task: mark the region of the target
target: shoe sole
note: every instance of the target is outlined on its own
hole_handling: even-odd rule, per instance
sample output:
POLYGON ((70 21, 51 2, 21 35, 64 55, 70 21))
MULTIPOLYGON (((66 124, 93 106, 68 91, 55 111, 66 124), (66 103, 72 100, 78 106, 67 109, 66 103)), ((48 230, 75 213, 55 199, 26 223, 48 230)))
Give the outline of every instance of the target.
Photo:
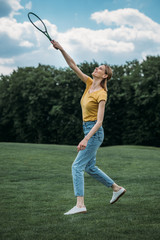
POLYGON ((110 203, 113 204, 118 201, 118 200, 121 196, 125 194, 126 190, 124 190, 117 198, 114 202, 110 203))
POLYGON ((66 215, 72 215, 84 213, 83 214, 87 213, 87 211, 81 211, 83 212, 78 212, 70 214, 63 214, 66 215))
POLYGON ((80 212, 78 213, 83 213, 84 214, 88 212, 86 211, 82 211, 84 212, 80 212))

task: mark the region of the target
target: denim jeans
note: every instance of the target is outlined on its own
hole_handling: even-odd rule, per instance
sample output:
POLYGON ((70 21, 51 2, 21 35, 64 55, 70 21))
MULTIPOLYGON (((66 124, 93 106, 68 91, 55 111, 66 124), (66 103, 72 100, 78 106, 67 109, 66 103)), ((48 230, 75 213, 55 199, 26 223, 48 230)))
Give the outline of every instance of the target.
MULTIPOLYGON (((89 139, 87 146, 84 150, 80 150, 75 160, 72 165, 72 173, 74 190, 75 196, 84 196, 84 171, 86 172, 93 177, 103 184, 108 187, 112 186, 114 182, 112 179, 96 166, 95 167, 96 161, 96 154, 98 149, 102 143, 104 138, 104 134, 103 127, 100 127, 96 133, 89 139)), ((85 137, 95 124, 97 122, 96 121, 89 121, 87 122, 83 122, 83 128, 85 137)))

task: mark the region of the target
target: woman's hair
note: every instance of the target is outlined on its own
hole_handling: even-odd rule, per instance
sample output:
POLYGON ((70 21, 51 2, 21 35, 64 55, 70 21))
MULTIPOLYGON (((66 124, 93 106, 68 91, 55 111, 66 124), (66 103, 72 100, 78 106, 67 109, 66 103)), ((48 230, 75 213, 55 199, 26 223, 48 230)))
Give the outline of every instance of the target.
POLYGON ((109 81, 111 79, 112 75, 112 70, 109 66, 105 64, 104 67, 105 65, 105 74, 109 75, 106 77, 108 78, 104 78, 101 82, 100 84, 102 88, 104 88, 105 91, 107 91, 107 81, 109 81))

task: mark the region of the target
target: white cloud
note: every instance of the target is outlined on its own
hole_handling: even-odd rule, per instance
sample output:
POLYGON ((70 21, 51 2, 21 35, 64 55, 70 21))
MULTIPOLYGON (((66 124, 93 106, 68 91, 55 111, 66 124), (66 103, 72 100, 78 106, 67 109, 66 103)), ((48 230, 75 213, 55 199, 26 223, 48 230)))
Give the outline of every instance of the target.
POLYGON ((26 9, 31 10, 32 6, 32 2, 30 0, 25 6, 26 9))
POLYGON ((4 74, 5 75, 10 74, 13 70, 14 69, 16 68, 14 65, 15 62, 13 58, 0 58, 0 74, 4 74))
MULTIPOLYGON (((96 60, 101 62, 106 61, 106 56, 110 64, 121 64, 126 61, 132 60, 136 58, 141 59, 146 56, 146 53, 158 54, 160 50, 159 43, 160 45, 160 25, 135 9, 118 9, 120 10, 111 11, 105 10, 101 12, 92 13, 91 19, 96 21, 96 23, 102 23, 108 27, 97 30, 86 28, 73 28, 65 32, 59 32, 56 26, 47 20, 43 20, 47 26, 48 31, 51 37, 60 42, 66 50, 75 60, 79 62, 96 60)), ((64 65, 65 63, 59 51, 53 51, 52 47, 46 37, 34 27, 28 20, 28 22, 18 23, 13 15, 9 17, 0 17, 0 39, 3 39, 3 49, 0 45, 0 64, 1 66, 0 70, 5 74, 17 66, 34 66, 39 63, 54 65, 58 67, 64 65), (7 51, 3 51, 5 47, 7 51)), ((23 8, 18 0, 7 0, 8 3, 15 2, 12 8, 13 12, 18 11, 23 8)), ((31 2, 28 2, 27 8, 31 7, 31 2)))
POLYGON ((14 70, 18 67, 13 67, 15 68, 11 67, 0 65, 0 74, 7 75, 11 74, 13 71, 14 70))
POLYGON ((1 65, 6 64, 13 64, 14 63, 14 59, 12 58, 0 58, 0 64, 3 64, 1 65))
POLYGON ((105 11, 96 12, 91 15, 91 19, 95 20, 98 23, 102 23, 107 26, 115 25, 118 27, 112 32, 116 32, 120 33, 120 37, 122 36, 125 40, 131 39, 129 40, 145 39, 147 38, 160 43, 160 24, 159 24, 155 22, 151 19, 140 12, 136 9, 128 8, 124 9, 120 9, 113 11, 103 10, 105 11))
POLYGON ((120 9, 112 11, 109 12, 107 9, 103 11, 93 13, 91 16, 91 19, 96 20, 97 23, 103 23, 107 26, 114 24, 115 24, 118 26, 126 25, 132 27, 136 27, 136 29, 143 29, 145 24, 146 30, 154 28, 156 28, 159 24, 156 23, 148 17, 143 14, 136 9, 128 8, 124 8, 126 9, 120 9))
POLYGON ((19 45, 23 47, 33 47, 34 45, 34 44, 28 41, 24 41, 19 44, 19 45))
POLYGON ((17 14, 19 13, 17 12, 21 9, 23 9, 23 6, 20 4, 20 0, 0 0, 0 17, 12 17, 17 14))
POLYGON ((0 58, 0 74, 4 74, 5 75, 10 74, 13 70, 13 69, 17 68, 14 66, 14 59, 12 58, 0 58))
POLYGON ((11 11, 10 17, 14 17, 12 16, 19 14, 18 12, 19 10, 24 8, 20 3, 21 0, 5 0, 11 7, 12 9, 12 13, 11 11))
POLYGON ((7 34, 10 38, 17 39, 17 40, 21 38, 22 32, 25 27, 25 23, 21 24, 22 23, 17 23, 16 19, 12 18, 11 18, 3 17, 5 18, 0 18, 0 24, 1 28, 0 29, 0 33, 7 34))
MULTIPOLYGON (((46 41, 46 37, 40 32, 29 22, 18 23, 16 20, 17 19, 4 17, 2 18, 0 18, 0 27, 1 25, 0 31, 0 35, 4 35, 4 34, 10 38, 10 39, 18 41, 18 45, 20 46, 29 47, 35 46, 38 44, 39 46, 41 41, 42 43, 45 38, 46 41)), ((46 24, 50 34, 56 37, 57 35, 57 30, 56 26, 52 24, 46 20, 44 20, 45 24, 46 24)))
POLYGON ((124 53, 122 52, 133 51, 134 49, 134 45, 130 42, 126 42, 122 40, 116 40, 116 37, 111 37, 111 34, 114 35, 112 29, 96 30, 87 29, 83 28, 74 28, 64 33, 59 33, 58 36, 58 40, 64 44, 67 48, 74 49, 74 50, 82 48, 86 49, 86 51, 90 51, 94 53, 101 51, 117 52, 124 53))
POLYGON ((23 6, 20 4, 21 0, 5 0, 6 3, 7 1, 9 5, 13 7, 11 8, 15 11, 19 11, 17 10, 23 9, 23 6))

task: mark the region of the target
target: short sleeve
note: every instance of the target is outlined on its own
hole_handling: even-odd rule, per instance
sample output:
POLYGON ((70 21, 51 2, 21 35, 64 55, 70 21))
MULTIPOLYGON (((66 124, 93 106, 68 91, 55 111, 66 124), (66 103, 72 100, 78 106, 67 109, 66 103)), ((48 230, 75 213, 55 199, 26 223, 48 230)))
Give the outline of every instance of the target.
POLYGON ((107 101, 107 93, 104 89, 104 91, 100 92, 100 94, 99 94, 97 99, 98 103, 103 100, 107 101))

